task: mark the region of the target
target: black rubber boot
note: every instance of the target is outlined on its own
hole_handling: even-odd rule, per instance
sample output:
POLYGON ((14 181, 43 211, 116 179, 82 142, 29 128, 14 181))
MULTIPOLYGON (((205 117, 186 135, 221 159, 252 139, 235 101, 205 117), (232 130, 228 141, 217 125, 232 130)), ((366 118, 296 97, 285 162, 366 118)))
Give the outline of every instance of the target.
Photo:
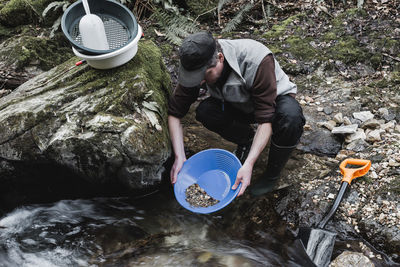
POLYGON ((253 196, 259 196, 273 191, 276 187, 280 174, 282 170, 286 164, 292 152, 296 146, 284 147, 275 145, 273 142, 271 142, 268 159, 267 167, 265 171, 261 177, 252 185, 250 191, 253 196))

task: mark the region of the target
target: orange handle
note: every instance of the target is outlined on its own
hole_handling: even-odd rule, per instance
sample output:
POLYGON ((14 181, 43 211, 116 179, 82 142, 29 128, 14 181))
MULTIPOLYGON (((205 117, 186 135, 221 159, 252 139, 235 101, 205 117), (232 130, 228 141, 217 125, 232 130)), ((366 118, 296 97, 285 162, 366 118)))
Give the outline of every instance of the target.
POLYGON ((341 162, 340 166, 339 167, 341 172, 343 176, 342 182, 344 181, 348 183, 349 184, 351 184, 352 180, 358 177, 364 176, 369 170, 371 166, 371 162, 370 160, 356 159, 350 158, 341 162), (346 168, 347 164, 361 166, 363 167, 357 168, 346 168))

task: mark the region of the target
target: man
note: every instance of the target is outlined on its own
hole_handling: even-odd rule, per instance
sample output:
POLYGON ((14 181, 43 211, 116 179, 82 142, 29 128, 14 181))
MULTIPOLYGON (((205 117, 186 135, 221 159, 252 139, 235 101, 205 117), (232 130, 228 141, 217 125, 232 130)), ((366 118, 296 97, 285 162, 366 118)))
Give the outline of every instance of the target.
POLYGON ((249 39, 227 40, 221 39, 217 41, 208 32, 199 32, 185 38, 179 50, 180 62, 178 85, 169 101, 168 120, 170 136, 175 154, 175 161, 171 170, 171 182, 175 183, 179 172, 186 158, 184 153, 183 132, 180 120, 188 111, 191 104, 196 101, 200 90, 200 85, 205 85, 211 96, 201 102, 196 111, 196 119, 202 123, 206 128, 217 133, 225 139, 238 145, 235 153, 243 164, 237 174, 236 182, 231 189, 235 190, 241 182, 243 184, 238 195, 242 195, 250 183, 254 164, 271 138, 271 142, 267 167, 263 175, 251 188, 251 194, 258 196, 272 191, 286 162, 301 137, 305 120, 300 106, 294 97, 298 89, 283 71, 269 49, 260 43, 249 39), (251 125, 255 123, 259 124, 255 133, 251 125))

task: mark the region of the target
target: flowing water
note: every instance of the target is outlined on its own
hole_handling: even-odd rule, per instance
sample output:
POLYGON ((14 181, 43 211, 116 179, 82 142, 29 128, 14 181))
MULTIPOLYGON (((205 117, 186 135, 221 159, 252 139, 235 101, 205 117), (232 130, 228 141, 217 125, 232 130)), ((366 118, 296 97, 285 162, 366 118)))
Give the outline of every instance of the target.
POLYGON ((235 240, 226 233, 219 222, 223 219, 221 215, 199 215, 187 211, 178 205, 174 198, 159 193, 142 199, 120 198, 98 198, 86 200, 64 200, 51 204, 29 205, 18 208, 0 218, 0 266, 149 266, 302 266, 295 248, 285 246, 283 241, 262 232, 267 243, 261 244, 253 243, 249 240, 235 240))

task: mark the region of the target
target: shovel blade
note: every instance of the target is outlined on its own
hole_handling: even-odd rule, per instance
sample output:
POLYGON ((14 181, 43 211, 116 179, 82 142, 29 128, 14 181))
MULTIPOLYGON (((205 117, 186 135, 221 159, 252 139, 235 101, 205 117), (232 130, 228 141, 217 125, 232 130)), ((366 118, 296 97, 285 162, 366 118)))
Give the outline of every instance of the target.
POLYGON ((300 239, 307 254, 317 267, 324 267, 329 265, 335 242, 336 233, 335 233, 321 229, 305 228, 300 228, 298 236, 300 239))

